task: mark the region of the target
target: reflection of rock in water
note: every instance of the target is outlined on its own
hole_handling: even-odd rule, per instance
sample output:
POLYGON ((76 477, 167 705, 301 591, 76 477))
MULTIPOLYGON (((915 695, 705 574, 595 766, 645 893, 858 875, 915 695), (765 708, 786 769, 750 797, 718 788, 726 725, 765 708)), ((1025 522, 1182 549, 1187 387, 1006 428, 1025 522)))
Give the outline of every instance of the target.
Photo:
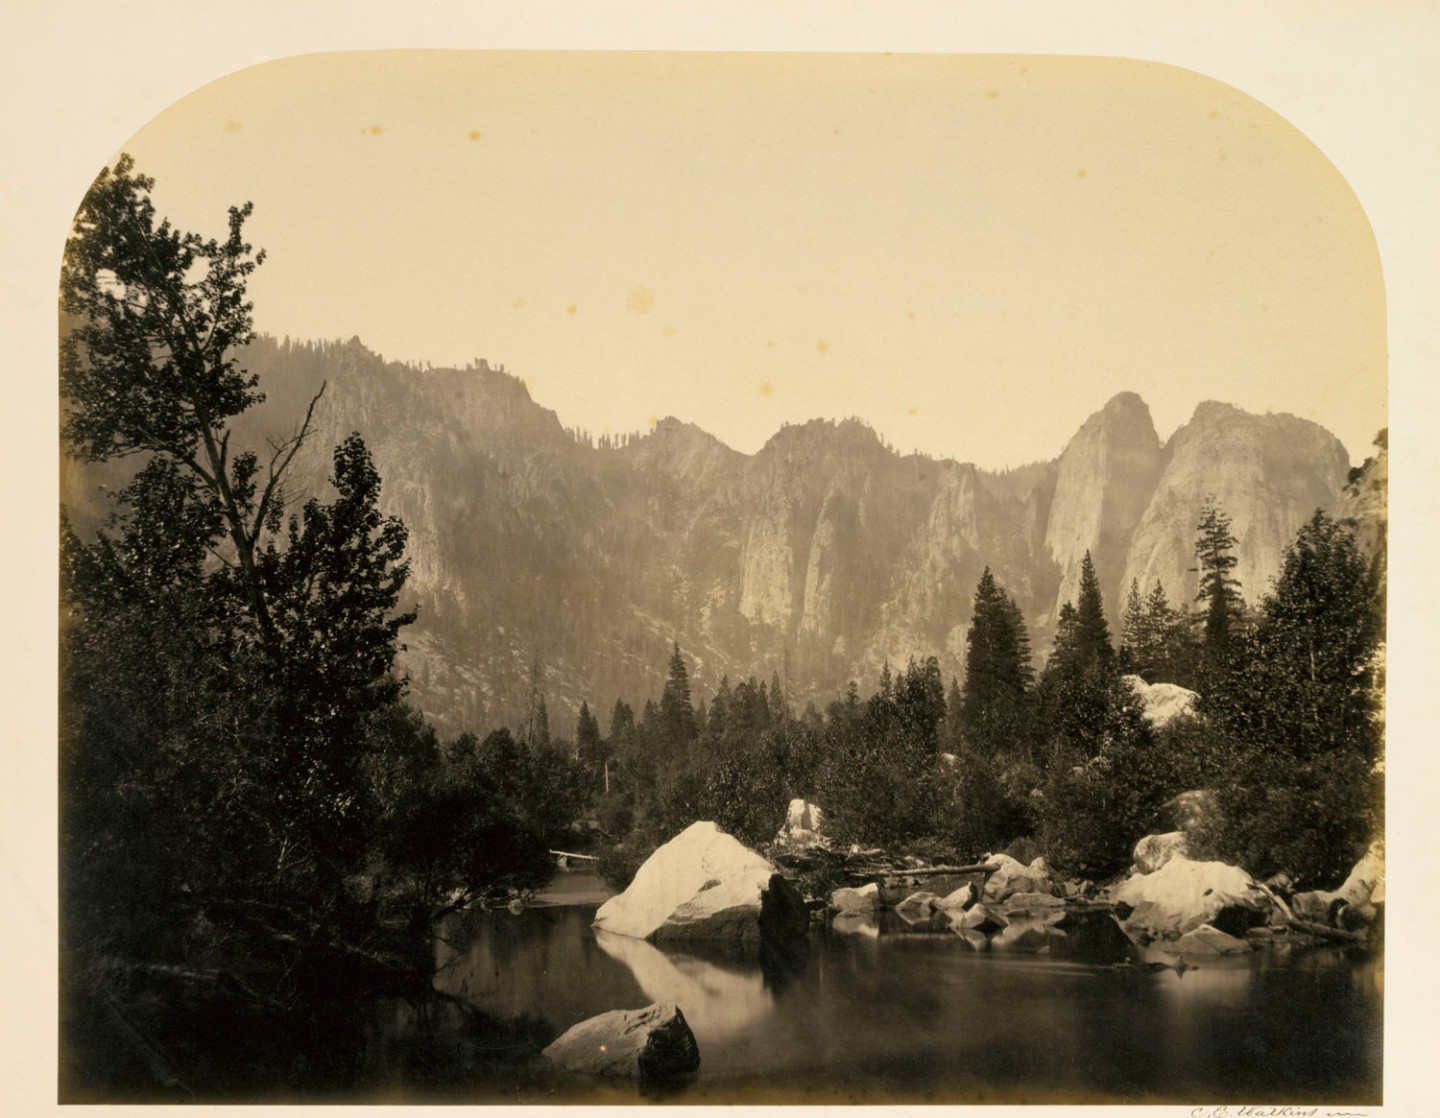
POLYGON ((707 1042, 728 1039, 744 1032, 772 1012, 773 1000, 760 971, 752 965, 747 969, 735 969, 686 954, 665 954, 647 941, 596 929, 595 938, 602 951, 627 966, 648 998, 679 1004, 704 1052, 707 1042))
POLYGON ((878 918, 872 911, 865 913, 842 913, 834 917, 831 922, 831 929, 836 932, 848 935, 861 935, 877 939, 880 934, 880 926, 878 918))
POLYGON ((803 975, 809 960, 810 950, 808 937, 803 935, 773 937, 762 935, 759 944, 759 961, 765 985, 776 993, 780 993, 793 981, 803 975))

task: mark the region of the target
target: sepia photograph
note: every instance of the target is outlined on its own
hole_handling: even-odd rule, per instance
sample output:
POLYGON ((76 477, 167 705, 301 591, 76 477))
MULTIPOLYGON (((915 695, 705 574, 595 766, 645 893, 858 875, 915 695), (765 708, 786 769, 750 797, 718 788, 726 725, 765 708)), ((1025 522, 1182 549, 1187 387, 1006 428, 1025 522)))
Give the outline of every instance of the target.
POLYGON ((387 49, 299 52, 220 72, 113 142, 74 198, 51 293, 58 308, 58 434, 57 567, 53 1104, 1167 1106, 1195 1113, 1365 1113, 1386 1103, 1387 695, 1392 272, 1364 197, 1318 140, 1250 91, 1186 66, 1114 54, 969 51, 965 50, 387 49))

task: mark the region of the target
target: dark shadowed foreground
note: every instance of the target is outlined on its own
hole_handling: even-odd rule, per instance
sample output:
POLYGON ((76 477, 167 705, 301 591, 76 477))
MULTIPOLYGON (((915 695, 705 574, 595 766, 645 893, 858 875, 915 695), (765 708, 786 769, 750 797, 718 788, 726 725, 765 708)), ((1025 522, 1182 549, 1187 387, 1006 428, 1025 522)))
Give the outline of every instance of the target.
POLYGON ((67 1098, 278 1100, 382 1102, 635 1102, 641 1094, 634 1083, 558 1076, 535 1057, 560 1032, 594 1014, 668 999, 682 1006, 702 1052, 698 1077, 656 1100, 678 1103, 928 1103, 1141 1101, 1324 1102, 1372 1105, 1380 1102, 1382 1005, 1378 959, 1330 950, 1220 960, 1182 972, 1106 964, 1102 954, 1065 959, 977 952, 953 932, 906 924, 889 913, 867 933, 812 930, 808 957, 780 966, 726 953, 664 951, 642 940, 593 931, 594 882, 575 873, 558 880, 552 906, 453 914, 439 930, 435 997, 367 999, 306 1020, 193 1019, 183 1043, 210 1051, 210 1080, 163 1087, 157 1075, 175 1038, 152 1037, 150 1054, 117 1024, 77 1040, 87 1048, 63 1094, 67 1098))

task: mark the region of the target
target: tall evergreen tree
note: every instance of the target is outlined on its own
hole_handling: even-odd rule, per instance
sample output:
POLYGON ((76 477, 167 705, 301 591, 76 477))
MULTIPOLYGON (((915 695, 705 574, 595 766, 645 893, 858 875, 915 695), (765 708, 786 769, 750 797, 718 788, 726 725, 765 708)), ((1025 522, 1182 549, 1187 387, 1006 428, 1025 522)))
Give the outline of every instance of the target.
POLYGON ((1088 549, 1082 560, 1080 584, 1076 607, 1076 647, 1080 662, 1087 669, 1094 665, 1111 664, 1114 654, 1098 580, 1088 549))
POLYGON ((1205 603, 1203 644, 1205 661, 1208 666, 1218 666, 1228 654, 1233 628, 1240 610, 1239 583, 1231 573, 1238 562, 1233 550, 1237 542, 1230 530, 1231 520, 1223 511, 1213 495, 1208 495, 1203 504, 1195 543, 1199 580, 1196 601, 1205 603))
POLYGON ((667 680, 662 693, 659 714, 662 735, 668 754, 672 757, 683 756, 698 734, 697 720, 691 698, 687 667, 676 642, 669 663, 667 680))
POLYGON ((1088 551, 1082 564, 1078 607, 1066 602, 1060 610, 1054 647, 1040 681, 1038 731, 1052 753, 1060 746, 1075 754, 1092 755, 1100 749, 1117 695, 1118 668, 1105 619, 1099 585, 1088 551))
POLYGON ((1209 692, 1202 692, 1202 710, 1224 731, 1235 757, 1219 789, 1226 822, 1216 839, 1221 853, 1256 873, 1288 872, 1298 883, 1334 888, 1357 858, 1378 824, 1380 786, 1374 768, 1380 750, 1381 728, 1376 686, 1377 652, 1383 606, 1372 571, 1356 545, 1352 528, 1317 511, 1288 548, 1274 591, 1263 599, 1258 623, 1209 692))
POLYGON ((583 701, 577 720, 575 735, 576 758, 590 778, 590 789, 608 790, 608 766, 610 752, 601 734, 599 723, 590 710, 587 701, 583 701))
POLYGON ((900 678, 896 696, 896 706, 900 722, 916 747, 929 756, 938 751, 938 732, 945 715, 944 685, 937 658, 931 655, 922 663, 918 663, 912 658, 900 678))
POLYGON ((1013 747, 1018 738, 1026 695, 1035 675, 1030 660, 1028 637, 1019 608, 998 584, 987 566, 976 589, 971 624, 967 633, 966 675, 957 713, 959 724, 968 742, 986 754, 1013 747))
POLYGON ((1153 638, 1147 629, 1147 618, 1144 608, 1137 579, 1133 579, 1127 595, 1123 613, 1122 644, 1118 654, 1121 670, 1144 675, 1144 669, 1153 638))

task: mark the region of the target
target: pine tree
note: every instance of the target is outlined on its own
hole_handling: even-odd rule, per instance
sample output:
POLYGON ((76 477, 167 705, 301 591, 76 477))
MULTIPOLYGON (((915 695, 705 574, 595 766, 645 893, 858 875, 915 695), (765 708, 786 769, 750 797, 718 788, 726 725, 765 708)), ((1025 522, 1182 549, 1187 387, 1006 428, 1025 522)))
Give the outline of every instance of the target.
POLYGON ((1144 675, 1147 668, 1153 640, 1152 634, 1148 631, 1147 618, 1141 598, 1138 580, 1133 578, 1126 600, 1123 615, 1123 632, 1122 645, 1119 653, 1121 670, 1144 675))
POLYGON ((1233 628, 1240 609, 1239 583, 1231 573, 1238 562, 1232 551, 1238 542, 1230 531, 1231 522, 1212 494, 1204 500, 1195 543, 1199 577, 1199 584, 1196 601, 1205 603, 1203 644, 1205 663, 1214 668, 1223 662, 1229 650, 1233 628))
POLYGON ((1201 700, 1207 717, 1222 728, 1236 757, 1219 790, 1226 818, 1219 852, 1256 873, 1288 872, 1299 884, 1333 888, 1360 854, 1378 822, 1380 788, 1374 770, 1382 739, 1376 691, 1377 654, 1383 605, 1372 570, 1357 548, 1352 528, 1317 511, 1287 549, 1274 591, 1263 599, 1255 632, 1239 638, 1240 649, 1201 700))
POLYGON ((591 712, 587 701, 583 701, 577 720, 575 735, 576 758, 590 775, 592 788, 605 788, 610 753, 601 734, 598 721, 591 712))
POLYGON ((668 668, 668 675, 662 694, 659 712, 661 730, 668 756, 683 757, 698 734, 696 715, 692 704, 687 669, 677 641, 674 645, 668 668))
POLYGON ((987 754, 1014 747, 1018 738, 1026 695, 1034 677, 1030 659, 1028 637, 1018 605, 999 587, 987 566, 976 588, 971 626, 967 632, 966 676, 957 714, 965 739, 974 747, 987 754))
POLYGON ((1082 561, 1080 585, 1076 608, 1076 641, 1080 662, 1087 668, 1092 665, 1109 664, 1114 656, 1098 580, 1088 549, 1082 561))
POLYGON ((1099 749, 1116 697, 1117 665, 1104 616, 1103 605, 1093 564, 1087 551, 1082 566, 1078 608, 1067 601, 1061 607, 1053 650, 1042 675, 1039 691, 1040 708, 1038 731, 1052 751, 1062 745, 1069 751, 1092 755, 1099 749))

